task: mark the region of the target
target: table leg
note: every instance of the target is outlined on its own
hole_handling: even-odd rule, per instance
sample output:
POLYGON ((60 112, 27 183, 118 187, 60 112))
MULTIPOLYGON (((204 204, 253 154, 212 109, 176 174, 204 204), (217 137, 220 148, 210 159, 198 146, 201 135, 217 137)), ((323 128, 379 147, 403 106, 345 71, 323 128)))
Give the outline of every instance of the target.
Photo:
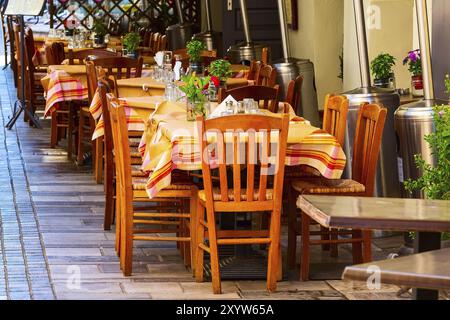
MULTIPOLYGON (((441 233, 423 232, 418 232, 415 240, 414 247, 415 253, 418 253, 435 250, 439 250, 441 247, 441 233)), ((439 296, 439 290, 419 289, 413 289, 413 300, 438 300, 439 296)))

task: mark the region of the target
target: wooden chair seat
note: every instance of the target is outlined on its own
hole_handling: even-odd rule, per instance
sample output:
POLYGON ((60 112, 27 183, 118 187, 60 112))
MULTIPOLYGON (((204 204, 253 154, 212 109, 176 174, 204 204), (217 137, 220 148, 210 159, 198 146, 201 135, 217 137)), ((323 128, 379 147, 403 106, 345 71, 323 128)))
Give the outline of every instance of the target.
POLYGON ((142 171, 141 169, 141 165, 132 165, 132 176, 135 177, 148 177, 148 173, 142 171))
MULTIPOLYGON (((221 201, 222 197, 221 196, 220 188, 213 188, 213 200, 216 201, 221 201)), ((200 201, 206 202, 206 194, 205 190, 200 190, 198 196, 200 201)), ((234 189, 228 189, 228 200, 231 201, 235 201, 234 189)), ((241 189, 240 195, 241 193, 240 200, 243 201, 247 201, 247 190, 245 189, 241 189)), ((273 200, 273 189, 267 189, 266 192, 266 200, 273 200)), ((259 201, 259 189, 255 189, 254 192, 254 199, 255 201, 259 201)))
POLYGON ((361 193, 361 194, 365 193, 365 186, 358 182, 350 179, 327 179, 319 177, 317 178, 308 178, 301 180, 293 181, 292 186, 295 190, 301 194, 330 194, 361 193))
MULTIPOLYGON (((132 182, 133 190, 146 190, 147 182, 148 182, 148 178, 142 177, 132 177, 132 182)), ((192 183, 191 185, 179 184, 173 184, 163 189, 166 190, 190 190, 192 187, 192 183)))
POLYGON ((141 138, 129 138, 129 143, 130 147, 139 147, 141 140, 141 138))

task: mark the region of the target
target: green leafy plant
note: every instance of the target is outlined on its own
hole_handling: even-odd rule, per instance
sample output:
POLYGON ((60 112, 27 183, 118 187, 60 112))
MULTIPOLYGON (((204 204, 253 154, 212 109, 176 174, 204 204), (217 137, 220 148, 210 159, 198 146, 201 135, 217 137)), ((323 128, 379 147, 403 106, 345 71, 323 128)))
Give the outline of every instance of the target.
POLYGON ((206 95, 205 88, 209 83, 211 77, 197 77, 194 72, 193 74, 181 77, 184 84, 179 87, 182 92, 184 92, 188 101, 193 103, 202 102, 206 102, 206 95))
POLYGON ((124 38, 123 39, 123 44, 125 48, 126 48, 128 52, 133 53, 135 52, 141 41, 141 36, 136 32, 131 32, 127 34, 126 34, 124 38))
POLYGON ((229 77, 231 76, 232 72, 231 67, 231 63, 228 61, 222 59, 218 59, 218 60, 213 61, 208 68, 208 71, 210 75, 217 77, 220 81, 224 81, 229 77))
POLYGON ((93 30, 96 35, 102 37, 100 36, 104 36, 108 34, 108 29, 105 23, 101 20, 95 20, 93 27, 93 30))
POLYGON ((201 60, 201 52, 206 49, 206 48, 203 42, 198 40, 192 40, 187 43, 186 49, 187 47, 187 53, 189 57, 190 62, 194 63, 202 61, 201 60))
POLYGON ((403 65, 408 65, 408 69, 411 73, 414 76, 418 76, 422 75, 421 54, 420 49, 415 49, 417 50, 410 51, 403 61, 403 65))
MULTIPOLYGON (((415 180, 410 179, 404 183, 405 189, 411 192, 418 190, 424 191, 427 197, 431 199, 444 200, 450 200, 450 108, 448 105, 434 106, 434 115, 435 131, 424 138, 432 149, 437 161, 435 166, 426 163, 420 154, 414 156, 416 165, 423 172, 422 176, 415 180)), ((443 233, 443 239, 450 239, 450 233, 443 233)), ((448 84, 448 89, 450 92, 450 78, 448 84)))
POLYGON ((386 53, 382 53, 372 60, 371 65, 371 70, 374 77, 378 80, 382 80, 390 78, 390 77, 393 72, 392 68, 395 66, 395 62, 396 58, 391 55, 386 53))

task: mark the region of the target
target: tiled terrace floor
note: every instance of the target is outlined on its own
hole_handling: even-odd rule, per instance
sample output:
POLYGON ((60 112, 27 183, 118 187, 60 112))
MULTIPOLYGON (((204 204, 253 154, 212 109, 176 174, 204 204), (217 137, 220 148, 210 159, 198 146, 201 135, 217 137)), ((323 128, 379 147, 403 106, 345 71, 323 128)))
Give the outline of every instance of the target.
MULTIPOLYGON (((190 273, 183 266, 174 245, 170 244, 138 243, 135 252, 134 276, 126 278, 122 276, 114 247, 114 232, 104 232, 102 226, 103 202, 103 187, 95 183, 88 167, 78 167, 67 159, 64 148, 49 149, 49 121, 43 121, 44 130, 30 128, 20 119, 13 130, 9 131, 3 128, 11 111, 12 103, 15 99, 15 90, 12 84, 11 71, 0 72, 0 244, 0 299, 211 299, 215 298, 226 299, 365 299, 374 298, 396 299, 397 287, 384 286, 378 291, 369 291, 364 285, 338 281, 313 281, 305 283, 296 281, 285 281, 280 283, 278 292, 270 295, 265 291, 265 281, 248 281, 224 282, 224 295, 213 296, 210 283, 196 284, 190 273)), ((399 237, 377 241, 378 246, 374 252, 383 259, 399 245, 399 237)), ((329 266, 334 263, 319 252, 314 252, 314 258, 329 266)), ((341 250, 341 263, 349 260, 348 252, 341 250)))

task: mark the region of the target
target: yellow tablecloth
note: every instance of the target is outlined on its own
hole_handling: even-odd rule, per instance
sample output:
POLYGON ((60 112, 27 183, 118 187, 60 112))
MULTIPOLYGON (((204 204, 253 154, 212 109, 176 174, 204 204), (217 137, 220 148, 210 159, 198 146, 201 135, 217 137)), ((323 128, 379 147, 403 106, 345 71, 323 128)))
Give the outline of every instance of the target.
MULTIPOLYGON (((150 173, 146 188, 149 198, 156 196, 158 192, 171 184, 171 173, 174 169, 187 170, 201 170, 201 165, 199 141, 195 122, 187 122, 186 117, 186 110, 184 104, 165 102, 158 106, 155 112, 151 117, 142 138, 139 149, 143 157, 143 170, 150 173)), ((305 119, 292 116, 289 129, 286 165, 309 165, 316 169, 326 178, 340 178, 344 169, 346 160, 345 155, 341 147, 334 137, 319 129, 312 126, 305 119)), ((268 114, 275 115, 267 111, 263 111, 268 114)))

